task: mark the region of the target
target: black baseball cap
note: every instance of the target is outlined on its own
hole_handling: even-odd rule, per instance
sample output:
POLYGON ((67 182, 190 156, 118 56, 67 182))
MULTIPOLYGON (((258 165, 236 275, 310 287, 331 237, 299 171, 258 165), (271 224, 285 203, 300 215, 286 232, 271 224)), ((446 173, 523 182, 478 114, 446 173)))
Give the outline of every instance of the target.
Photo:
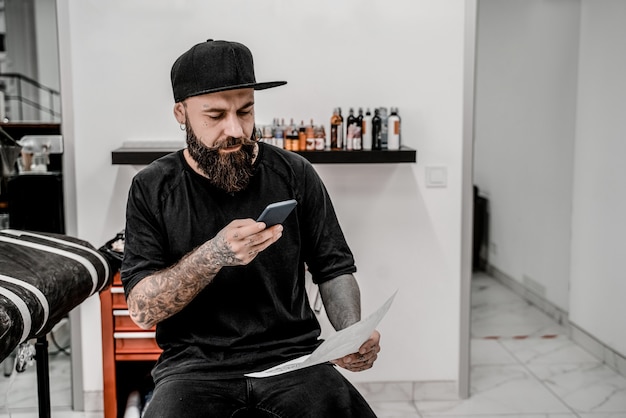
POLYGON ((210 93, 245 88, 252 88, 256 91, 284 85, 287 81, 278 81, 257 83, 254 72, 253 58, 249 49, 242 43, 210 39, 205 42, 195 45, 179 57, 174 63, 171 70, 171 80, 175 102, 180 102, 189 97, 210 93))

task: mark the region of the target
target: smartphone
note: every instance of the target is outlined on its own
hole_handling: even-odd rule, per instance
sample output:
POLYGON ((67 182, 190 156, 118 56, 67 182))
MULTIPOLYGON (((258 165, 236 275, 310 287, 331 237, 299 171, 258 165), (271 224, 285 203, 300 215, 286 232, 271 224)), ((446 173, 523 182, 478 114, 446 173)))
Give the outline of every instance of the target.
POLYGON ((268 205, 263 211, 257 220, 257 222, 264 222, 267 227, 282 223, 287 217, 295 207, 297 205, 297 201, 292 199, 293 200, 289 200, 273 203, 268 205))

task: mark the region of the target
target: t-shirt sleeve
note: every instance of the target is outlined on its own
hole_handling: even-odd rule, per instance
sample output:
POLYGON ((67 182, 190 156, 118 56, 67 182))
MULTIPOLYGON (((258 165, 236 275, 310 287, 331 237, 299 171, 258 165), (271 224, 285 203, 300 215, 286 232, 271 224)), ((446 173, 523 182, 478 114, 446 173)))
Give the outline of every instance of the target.
POLYGON ((303 249, 305 261, 314 283, 319 284, 344 274, 357 272, 353 255, 346 240, 338 220, 330 197, 320 177, 310 164, 305 164, 304 179, 302 218, 303 249))
POLYGON ((154 195, 154 191, 148 186, 140 172, 133 180, 129 192, 126 211, 125 242, 124 255, 121 268, 121 279, 126 295, 142 279, 166 267, 165 257, 165 240, 159 226, 160 219, 154 195))

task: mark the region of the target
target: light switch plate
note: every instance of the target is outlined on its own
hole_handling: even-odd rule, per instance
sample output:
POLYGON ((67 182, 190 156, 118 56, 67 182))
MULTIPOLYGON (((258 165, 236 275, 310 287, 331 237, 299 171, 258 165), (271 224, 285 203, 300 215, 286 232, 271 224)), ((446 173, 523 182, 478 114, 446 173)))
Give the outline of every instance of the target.
POLYGON ((430 166, 425 168, 426 178, 426 187, 433 188, 443 188, 447 187, 447 168, 442 166, 430 166))

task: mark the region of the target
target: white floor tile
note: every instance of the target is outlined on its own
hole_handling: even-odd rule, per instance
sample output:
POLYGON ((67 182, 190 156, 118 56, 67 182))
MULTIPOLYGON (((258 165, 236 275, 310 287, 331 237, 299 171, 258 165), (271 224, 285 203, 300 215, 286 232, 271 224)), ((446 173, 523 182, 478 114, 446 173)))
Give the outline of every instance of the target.
POLYGON ((473 339, 471 341, 471 364, 475 366, 480 365, 513 365, 518 364, 518 360, 508 351, 504 347, 501 341, 497 340, 473 339))
POLYGON ((574 363, 599 363, 600 361, 565 336, 560 335, 556 337, 547 339, 537 338, 519 340, 511 339, 507 339, 500 341, 503 347, 520 361, 524 364, 551 364, 574 363))
POLYGON ((511 290, 490 277, 482 273, 473 274, 471 286, 471 305, 473 310, 480 310, 485 307, 504 306, 513 304, 516 305, 523 305, 527 303, 511 290))
MULTIPOLYGON (((488 415, 482 414, 478 415, 473 415, 472 418, 580 418, 575 414, 486 414, 488 415)), ((468 417, 468 415, 447 415, 446 418, 464 418, 468 417)), ((436 417, 437 415, 424 414, 422 416, 423 418, 436 417)))
POLYGON ((364 397, 370 401, 383 402, 394 402, 411 401, 413 398, 413 386, 412 382, 385 382, 381 383, 355 383, 355 386, 362 395, 364 397))
POLYGON ((421 418, 415 406, 412 402, 370 402, 370 405, 376 414, 378 418, 421 418))
POLYGON ((572 411, 568 408, 523 366, 472 366, 472 372, 471 395, 469 399, 460 401, 440 402, 416 402, 419 412, 424 415, 475 415, 512 414, 571 413, 572 411))
POLYGON ((606 366, 598 363, 582 363, 576 364, 530 365, 529 369, 559 397, 577 412, 586 413, 621 413, 626 414, 626 379, 606 366))
POLYGON ((471 337, 476 338, 496 337, 501 338, 526 337, 541 337, 549 335, 566 335, 565 328, 557 324, 549 317, 531 305, 525 304, 512 304, 505 306, 487 307, 477 310, 472 310, 471 331, 471 337))
MULTIPOLYGON (((38 404, 37 387, 37 379, 36 366, 34 364, 21 373, 15 373, 13 377, 8 377, 0 376, 0 413, 5 413, 7 402, 10 410, 17 410, 27 408, 37 408, 38 404)), ((71 361, 69 356, 62 354, 58 354, 49 356, 50 395, 51 399, 51 406, 56 407, 71 408, 71 361)))
POLYGON ((525 301, 511 290, 483 273, 473 276, 471 294, 472 298, 471 321, 471 338, 502 338, 525 337, 540 337, 548 335, 566 335, 566 329, 559 325, 551 318, 525 301))

